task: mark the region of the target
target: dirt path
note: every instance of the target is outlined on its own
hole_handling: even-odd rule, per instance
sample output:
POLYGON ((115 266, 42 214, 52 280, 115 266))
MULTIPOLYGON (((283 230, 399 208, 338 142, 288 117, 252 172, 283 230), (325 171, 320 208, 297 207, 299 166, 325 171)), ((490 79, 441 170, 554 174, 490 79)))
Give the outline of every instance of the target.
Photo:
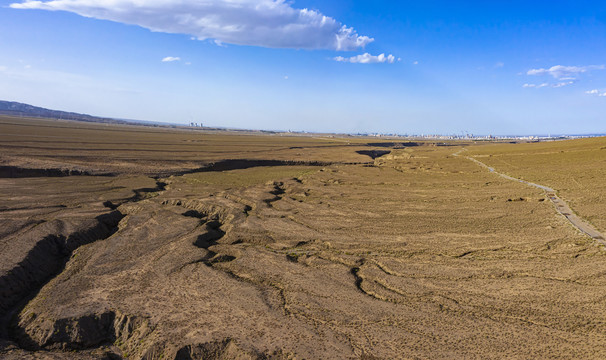
POLYGON ((547 195, 554 205, 557 211, 561 214, 576 228, 601 244, 606 246, 606 241, 605 236, 594 228, 593 226, 582 219, 574 213, 567 203, 556 195, 556 190, 546 186, 530 182, 520 179, 498 172, 493 168, 472 157, 459 155, 461 152, 467 150, 464 149, 452 155, 457 156, 461 156, 476 163, 476 164, 489 170, 489 171, 509 180, 523 183, 530 186, 538 188, 546 192, 547 195))

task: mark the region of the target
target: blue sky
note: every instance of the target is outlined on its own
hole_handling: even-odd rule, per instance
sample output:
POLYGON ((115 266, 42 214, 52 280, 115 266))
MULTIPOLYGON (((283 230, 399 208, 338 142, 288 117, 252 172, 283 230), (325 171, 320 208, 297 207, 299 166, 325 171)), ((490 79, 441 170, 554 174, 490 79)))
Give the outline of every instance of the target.
POLYGON ((23 102, 45 107, 105 116, 180 123, 201 122, 206 125, 244 128, 342 132, 429 133, 452 134, 469 133, 488 134, 606 133, 606 4, 598 1, 366 1, 343 0, 325 1, 223 0, 192 1, 144 0, 96 0, 0 1, 0 99, 23 102))

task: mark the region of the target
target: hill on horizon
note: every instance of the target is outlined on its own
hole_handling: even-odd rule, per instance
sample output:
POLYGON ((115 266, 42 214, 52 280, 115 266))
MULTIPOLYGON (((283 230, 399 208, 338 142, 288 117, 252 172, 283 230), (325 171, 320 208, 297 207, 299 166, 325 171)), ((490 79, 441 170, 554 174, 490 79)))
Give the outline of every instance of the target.
POLYGON ((79 121, 103 123, 124 124, 129 123, 129 121, 115 119, 111 118, 99 117, 86 114, 49 109, 19 102, 5 101, 0 100, 0 114, 4 115, 41 118, 52 118, 64 120, 72 120, 79 121))

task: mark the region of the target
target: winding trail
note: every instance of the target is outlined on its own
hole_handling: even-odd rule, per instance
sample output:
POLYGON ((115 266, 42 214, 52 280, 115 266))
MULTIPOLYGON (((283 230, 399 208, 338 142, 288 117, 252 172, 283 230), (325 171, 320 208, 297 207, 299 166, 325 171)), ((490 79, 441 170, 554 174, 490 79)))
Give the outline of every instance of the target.
POLYGON ((468 149, 463 149, 453 154, 453 156, 459 157, 463 157, 471 161, 497 175, 509 180, 519 182, 545 191, 547 195, 559 213, 565 217, 573 226, 599 243, 606 246, 606 240, 604 235, 595 229, 592 225, 585 221, 575 214, 566 202, 557 196, 556 190, 546 186, 530 182, 520 179, 498 172, 493 168, 476 159, 469 156, 460 155, 460 153, 468 149))

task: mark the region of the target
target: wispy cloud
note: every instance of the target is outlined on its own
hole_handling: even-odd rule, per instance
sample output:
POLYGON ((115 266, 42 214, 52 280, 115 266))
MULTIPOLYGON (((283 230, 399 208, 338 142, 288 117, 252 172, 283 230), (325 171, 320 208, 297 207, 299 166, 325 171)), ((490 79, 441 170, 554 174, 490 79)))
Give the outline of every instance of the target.
POLYGON ((602 97, 606 97, 606 92, 601 92, 597 89, 593 89, 593 90, 586 91, 585 93, 591 95, 596 95, 602 97))
POLYGON ((42 85, 62 86, 66 88, 81 89, 86 89, 86 91, 99 90, 122 93, 140 93, 140 91, 129 87, 130 85, 123 86, 105 82, 104 80, 91 77, 87 75, 66 72, 49 69, 41 69, 34 67, 25 69, 21 67, 12 67, 0 66, 0 78, 19 81, 28 83, 30 87, 36 87, 42 85))
POLYGON ((267 47, 273 48, 328 49, 340 51, 348 51, 363 48, 375 39, 365 36, 361 36, 351 27, 347 27, 335 19, 314 10, 292 8, 292 1, 280 0, 214 0, 192 1, 156 0, 151 1, 131 0, 60 0, 42 1, 26 0, 22 2, 11 3, 10 7, 16 9, 38 9, 54 11, 58 10, 72 12, 82 16, 136 25, 158 32, 186 34, 191 35, 200 40, 213 39, 221 43, 267 47))
MULTIPOLYGON (((368 53, 351 57, 345 57, 339 56, 334 58, 334 60, 339 62, 358 63, 363 64, 384 63, 388 63, 393 64, 396 60, 395 56, 391 55, 380 54, 375 56, 368 53)), ((397 59, 398 61, 401 59, 397 59)))
POLYGON ((551 83, 543 83, 539 84, 527 83, 522 86, 525 88, 543 88, 548 87, 555 88, 559 88, 574 84, 574 81, 565 81, 567 82, 551 83))
POLYGON ((574 66, 567 66, 557 65, 550 68, 546 68, 534 69, 528 70, 527 75, 550 75, 556 79, 565 80, 572 80, 576 79, 576 75, 588 72, 594 70, 602 70, 606 69, 605 65, 574 66))
POLYGON ((182 60, 179 58, 181 57, 175 57, 169 56, 164 58, 160 61, 165 62, 173 62, 182 60))
POLYGON ((539 88, 548 87, 549 85, 548 83, 536 84, 531 84, 527 83, 522 86, 525 88, 539 88))
POLYGON ((558 88, 574 84, 574 81, 565 81, 567 82, 562 82, 551 85, 553 86, 551 87, 558 88))
POLYGON ((74 85, 74 84, 91 82, 92 78, 84 75, 59 71, 29 68, 0 66, 0 73, 10 78, 25 81, 45 82, 54 83, 60 83, 64 85, 74 85))

